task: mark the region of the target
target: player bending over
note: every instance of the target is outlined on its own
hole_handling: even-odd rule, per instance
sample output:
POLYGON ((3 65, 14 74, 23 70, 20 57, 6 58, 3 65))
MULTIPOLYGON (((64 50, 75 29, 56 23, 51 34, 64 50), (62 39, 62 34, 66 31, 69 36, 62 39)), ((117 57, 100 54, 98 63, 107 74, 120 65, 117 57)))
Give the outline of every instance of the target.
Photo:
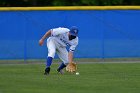
MULTIPOLYGON (((63 68, 65 68, 68 64, 73 62, 73 53, 75 49, 78 44, 78 28, 76 26, 72 26, 70 29, 62 27, 51 29, 45 33, 45 34, 39 41, 39 45, 42 46, 44 42, 45 39, 48 38, 47 40, 48 54, 47 60, 46 62, 46 66, 45 73, 43 74, 47 75, 49 74, 51 65, 52 63, 52 61, 55 55, 55 53, 57 53, 59 57, 62 61, 61 65, 58 67, 57 71, 62 74, 63 74, 63 68), (67 51, 66 46, 69 46, 69 52, 67 51)), ((71 69, 68 68, 70 73, 71 71, 72 73, 71 69)))

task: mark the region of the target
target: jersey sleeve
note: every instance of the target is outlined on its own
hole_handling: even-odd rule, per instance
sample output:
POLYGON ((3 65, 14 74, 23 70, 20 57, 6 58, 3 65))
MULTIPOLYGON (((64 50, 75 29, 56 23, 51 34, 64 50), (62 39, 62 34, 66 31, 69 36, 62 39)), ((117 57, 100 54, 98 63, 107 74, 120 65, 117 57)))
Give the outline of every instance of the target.
POLYGON ((51 29, 51 36, 57 36, 61 34, 63 34, 69 32, 69 29, 65 28, 62 28, 61 27, 57 28, 51 29))
POLYGON ((78 44, 78 38, 77 38, 70 47, 69 50, 69 51, 74 52, 78 44))

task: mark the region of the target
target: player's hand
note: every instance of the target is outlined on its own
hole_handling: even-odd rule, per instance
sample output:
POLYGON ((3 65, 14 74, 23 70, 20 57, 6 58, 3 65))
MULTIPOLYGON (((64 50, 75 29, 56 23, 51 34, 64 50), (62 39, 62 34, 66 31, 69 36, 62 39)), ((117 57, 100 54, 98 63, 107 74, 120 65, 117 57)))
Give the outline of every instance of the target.
POLYGON ((40 39, 39 41, 39 45, 42 46, 44 42, 44 40, 40 39))

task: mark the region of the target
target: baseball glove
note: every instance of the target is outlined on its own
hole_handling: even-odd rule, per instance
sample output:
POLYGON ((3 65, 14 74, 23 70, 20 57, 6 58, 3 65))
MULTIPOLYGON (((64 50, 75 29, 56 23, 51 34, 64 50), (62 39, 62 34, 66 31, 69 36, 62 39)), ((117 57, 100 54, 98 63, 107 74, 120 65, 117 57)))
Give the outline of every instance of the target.
POLYGON ((66 67, 66 71, 69 72, 76 72, 77 68, 77 67, 76 63, 72 62, 70 62, 66 67))

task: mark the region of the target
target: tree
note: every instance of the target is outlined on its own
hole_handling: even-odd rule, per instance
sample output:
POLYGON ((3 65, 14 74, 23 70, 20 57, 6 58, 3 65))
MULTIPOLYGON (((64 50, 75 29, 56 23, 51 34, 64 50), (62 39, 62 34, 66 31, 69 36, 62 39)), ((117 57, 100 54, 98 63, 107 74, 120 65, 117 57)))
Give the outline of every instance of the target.
POLYGON ((116 5, 140 5, 140 0, 0 0, 0 6, 3 7, 8 7, 6 6, 10 7, 11 6, 16 7, 20 7, 35 6, 101 6, 116 5))

